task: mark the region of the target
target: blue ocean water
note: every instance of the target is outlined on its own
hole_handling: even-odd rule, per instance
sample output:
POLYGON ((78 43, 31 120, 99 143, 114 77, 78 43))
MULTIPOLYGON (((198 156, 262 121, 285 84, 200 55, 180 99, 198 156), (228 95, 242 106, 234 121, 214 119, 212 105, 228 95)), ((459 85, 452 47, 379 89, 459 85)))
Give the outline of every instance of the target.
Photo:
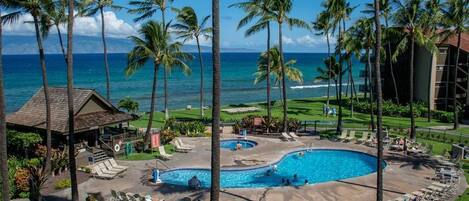
MULTIPOLYGON (((257 68, 256 62, 260 53, 221 53, 222 65, 222 104, 234 104, 265 101, 265 83, 254 85, 254 74, 257 68)), ((42 85, 42 80, 38 55, 7 55, 3 57, 5 77, 7 112, 12 112, 18 110, 42 85)), ((140 103, 140 111, 149 111, 149 98, 151 94, 152 68, 149 63, 140 71, 131 77, 125 77, 124 72, 127 62, 126 54, 109 54, 109 61, 111 76, 111 102, 116 103, 125 96, 129 96, 136 100, 140 103)), ((323 59, 328 54, 318 53, 285 53, 286 60, 293 59, 297 61, 296 67, 304 73, 304 84, 288 82, 288 98, 318 97, 326 95, 326 83, 313 83, 314 78, 317 74, 316 68, 323 65, 323 59)), ((182 108, 189 104, 196 108, 199 104, 199 97, 200 69, 197 58, 188 64, 192 67, 192 74, 186 77, 180 72, 171 72, 168 83, 169 91, 169 108, 182 108)), ((74 75, 75 87, 88 88, 94 88, 105 97, 105 74, 102 54, 79 54, 74 57, 74 75)), ((49 82, 50 86, 66 86, 66 67, 62 55, 47 55, 46 60, 49 82)), ((205 105, 211 105, 212 62, 210 53, 203 53, 205 68, 205 105)), ((163 90, 162 71, 160 71, 157 93, 157 110, 162 110, 163 104, 162 94, 163 90)), ((360 82, 358 75, 363 66, 356 58, 353 62, 353 74, 356 81, 360 82)), ((272 90, 272 99, 279 99, 279 88, 275 87, 272 90)), ((347 76, 343 76, 346 81, 347 76)))
MULTIPOLYGON (((300 186, 305 184, 306 179, 308 184, 312 184, 343 179, 367 175, 376 171, 377 160, 374 156, 358 152, 338 150, 314 150, 309 152, 305 152, 303 156, 299 156, 298 152, 294 152, 287 155, 277 164, 277 170, 270 174, 266 172, 274 168, 266 167, 253 169, 237 170, 221 170, 221 187, 226 188, 251 188, 268 187, 283 186, 282 179, 290 181, 292 186, 300 186), (295 180, 294 174, 298 175, 295 180)), ((203 187, 210 187, 210 181, 211 174, 209 169, 177 169, 161 173, 161 180, 166 183, 178 185, 187 185, 188 180, 195 176, 200 180, 203 187)))

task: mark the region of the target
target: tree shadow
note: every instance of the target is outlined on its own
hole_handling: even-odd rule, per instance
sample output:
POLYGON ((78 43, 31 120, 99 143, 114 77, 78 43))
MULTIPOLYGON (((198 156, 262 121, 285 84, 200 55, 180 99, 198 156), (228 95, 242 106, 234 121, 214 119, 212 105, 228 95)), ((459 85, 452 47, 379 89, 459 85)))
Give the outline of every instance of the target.
POLYGON ((442 165, 436 160, 431 158, 430 156, 426 155, 407 155, 407 156, 402 153, 396 153, 386 157, 385 156, 385 160, 394 162, 399 163, 403 163, 398 167, 402 168, 409 167, 415 170, 421 170, 424 168, 429 168, 433 169, 440 165, 442 165))

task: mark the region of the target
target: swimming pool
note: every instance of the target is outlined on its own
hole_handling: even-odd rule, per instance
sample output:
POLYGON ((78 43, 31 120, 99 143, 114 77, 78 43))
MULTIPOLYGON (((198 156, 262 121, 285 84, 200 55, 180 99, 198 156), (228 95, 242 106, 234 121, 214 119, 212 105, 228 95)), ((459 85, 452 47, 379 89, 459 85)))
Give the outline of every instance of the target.
POLYGON ((242 149, 246 149, 255 147, 257 144, 257 142, 251 140, 235 139, 230 139, 228 140, 221 140, 220 143, 220 147, 225 149, 236 150, 236 146, 239 141, 240 145, 241 143, 242 149))
MULTIPOLYGON (((376 172, 376 167, 377 159, 371 155, 359 152, 343 150, 333 150, 319 149, 317 150, 305 151, 303 156, 299 156, 299 151, 293 152, 286 155, 277 163, 277 171, 270 175, 266 175, 267 171, 273 169, 270 166, 252 169, 224 170, 221 171, 221 186, 224 188, 249 188, 272 187, 283 186, 282 179, 290 179, 291 185, 296 186, 304 185, 306 179, 311 184, 350 178, 367 175, 376 172), (293 180, 294 174, 297 174, 297 179, 293 180)), ((202 183, 202 187, 210 187, 210 169, 176 169, 163 172, 160 176, 163 182, 176 185, 187 185, 187 181, 193 176, 197 176, 202 183)))

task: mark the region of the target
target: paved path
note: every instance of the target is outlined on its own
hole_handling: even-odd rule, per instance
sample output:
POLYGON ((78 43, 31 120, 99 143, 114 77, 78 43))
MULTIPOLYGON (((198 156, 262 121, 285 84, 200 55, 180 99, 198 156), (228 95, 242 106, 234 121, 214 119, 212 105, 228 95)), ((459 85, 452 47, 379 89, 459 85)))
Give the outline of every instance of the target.
MULTIPOLYGON (((376 173, 361 177, 298 187, 283 187, 248 189, 223 189, 221 194, 222 200, 314 200, 323 201, 337 200, 362 201, 375 200, 376 173)), ((187 197, 193 200, 209 200, 209 194, 208 190, 191 191, 184 187, 169 185, 147 186, 148 171, 151 167, 155 167, 155 160, 149 161, 119 161, 119 163, 130 167, 123 177, 112 180, 105 180, 91 179, 78 186, 83 200, 87 193, 101 192, 104 197, 109 197, 111 189, 119 191, 137 193, 144 195, 149 193, 166 200, 181 200, 187 197)), ((225 168, 236 167, 248 165, 264 165, 276 162, 285 154, 294 150, 311 146, 317 148, 351 149, 375 155, 375 149, 351 143, 343 143, 326 140, 320 140, 316 137, 302 137, 296 142, 282 142, 276 138, 269 138, 249 137, 259 143, 254 149, 234 152, 222 150, 221 155, 221 166, 225 168)), ((419 159, 406 157, 398 153, 385 152, 385 160, 389 163, 384 172, 384 196, 386 200, 398 197, 403 194, 415 191, 427 186, 432 182, 425 178, 433 176, 434 172, 435 160, 424 158, 419 159)), ((170 168, 181 167, 193 167, 210 168, 210 138, 182 138, 186 144, 197 145, 194 150, 187 154, 176 153, 173 160, 165 162, 170 168)), ((52 194, 49 198, 64 198, 70 195, 69 189, 52 194)), ((460 192, 464 190, 466 186, 465 179, 461 178, 460 192)), ((223 135, 223 138, 232 138, 234 135, 223 135)), ((164 167, 159 164, 159 168, 164 167)))

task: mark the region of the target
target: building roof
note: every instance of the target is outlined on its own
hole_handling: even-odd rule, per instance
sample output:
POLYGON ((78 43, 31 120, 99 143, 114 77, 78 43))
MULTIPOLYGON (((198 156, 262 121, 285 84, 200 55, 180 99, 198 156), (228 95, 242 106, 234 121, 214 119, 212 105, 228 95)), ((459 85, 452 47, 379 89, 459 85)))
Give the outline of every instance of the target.
MULTIPOLYGON (((91 89, 80 89, 76 88, 73 90, 75 121, 75 131, 78 132, 97 128, 97 127, 134 120, 137 117, 120 111, 95 91, 91 89), (91 101, 96 107, 92 109, 86 107, 91 101)), ((38 129, 46 129, 46 125, 45 120, 46 116, 44 92, 43 87, 37 91, 35 95, 16 112, 7 116, 6 119, 8 125, 13 125, 37 128, 38 129)), ((58 133, 67 134, 68 132, 68 113, 67 88, 49 87, 49 98, 51 109, 51 130, 58 133)))
MULTIPOLYGON (((461 38, 460 49, 466 52, 469 52, 469 33, 465 32, 461 33, 461 38)), ((456 35, 450 37, 446 40, 441 42, 440 44, 450 45, 456 47, 457 47, 458 40, 458 36, 456 35)))

